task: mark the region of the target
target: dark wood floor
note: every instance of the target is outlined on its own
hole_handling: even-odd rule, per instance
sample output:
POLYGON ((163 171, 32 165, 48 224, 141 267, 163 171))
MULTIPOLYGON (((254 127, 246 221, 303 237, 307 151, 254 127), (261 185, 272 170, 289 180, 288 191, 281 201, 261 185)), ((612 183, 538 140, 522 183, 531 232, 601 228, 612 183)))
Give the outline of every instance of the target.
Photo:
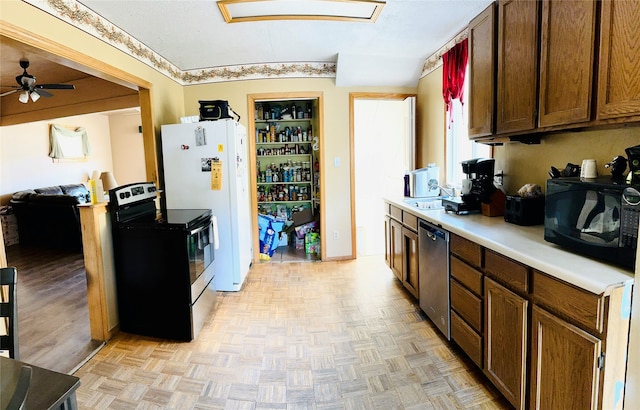
POLYGON ((69 374, 90 356, 102 344, 91 340, 88 311, 86 275, 82 252, 72 252, 13 245, 6 248, 8 265, 17 267, 18 273, 18 316, 20 359, 31 364, 69 374))

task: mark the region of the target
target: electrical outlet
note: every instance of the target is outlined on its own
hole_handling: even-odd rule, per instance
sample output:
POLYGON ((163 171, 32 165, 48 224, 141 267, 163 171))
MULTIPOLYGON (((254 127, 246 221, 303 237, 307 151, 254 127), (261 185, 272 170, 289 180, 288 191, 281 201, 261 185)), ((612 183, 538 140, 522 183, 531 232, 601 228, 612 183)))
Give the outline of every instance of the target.
POLYGON ((497 185, 502 186, 504 181, 504 173, 502 169, 500 169, 495 171, 494 180, 497 185))
POLYGON ((339 232, 337 231, 333 231, 333 239, 335 240, 339 240, 339 232))

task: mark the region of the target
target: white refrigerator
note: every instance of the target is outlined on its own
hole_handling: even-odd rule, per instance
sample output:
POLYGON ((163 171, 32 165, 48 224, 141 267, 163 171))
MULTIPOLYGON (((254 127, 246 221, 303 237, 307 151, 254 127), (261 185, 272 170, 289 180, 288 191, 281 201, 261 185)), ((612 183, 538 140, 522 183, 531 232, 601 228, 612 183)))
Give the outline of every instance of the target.
POLYGON ((217 228, 214 268, 216 290, 225 291, 240 291, 252 263, 253 249, 248 172, 248 150, 245 127, 231 119, 222 120, 193 123, 165 125, 161 127, 162 155, 164 178, 164 193, 167 209, 212 209, 217 228))

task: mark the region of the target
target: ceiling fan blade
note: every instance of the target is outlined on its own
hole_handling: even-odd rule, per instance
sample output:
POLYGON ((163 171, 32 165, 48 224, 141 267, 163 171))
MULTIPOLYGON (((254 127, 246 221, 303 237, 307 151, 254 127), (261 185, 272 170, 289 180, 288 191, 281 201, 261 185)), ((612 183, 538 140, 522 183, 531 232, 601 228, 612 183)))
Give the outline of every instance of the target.
POLYGON ((40 96, 48 98, 53 96, 54 95, 45 90, 41 89, 40 90, 37 86, 36 88, 37 89, 32 92, 37 92, 40 96))
POLYGON ((15 93, 21 90, 19 89, 16 89, 0 94, 0 98, 1 97, 15 93))
POLYGON ((41 85, 37 85, 33 88, 40 90, 41 89, 49 89, 68 90, 75 89, 75 86, 71 84, 39 84, 41 85))

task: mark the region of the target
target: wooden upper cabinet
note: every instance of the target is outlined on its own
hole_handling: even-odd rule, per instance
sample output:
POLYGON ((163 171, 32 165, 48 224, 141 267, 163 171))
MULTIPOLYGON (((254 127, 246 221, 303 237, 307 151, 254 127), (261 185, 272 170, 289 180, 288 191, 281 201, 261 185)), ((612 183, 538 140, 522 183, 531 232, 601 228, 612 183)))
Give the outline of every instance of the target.
POLYGON ((471 139, 492 135, 494 130, 495 79, 495 3, 493 3, 469 23, 469 86, 470 94, 468 103, 469 107, 469 135, 471 139))
POLYGON ((640 51, 638 51, 638 40, 640 36, 640 2, 636 1, 614 0, 602 0, 601 5, 601 21, 598 84, 597 107, 596 119, 604 119, 640 115, 640 51))
POLYGON ((591 106, 596 28, 596 1, 568 1, 546 0, 542 2, 539 104, 539 112, 538 127, 545 127, 585 122, 591 120, 591 106))
POLYGON ((538 76, 538 1, 501 0, 498 4, 498 45, 497 78, 497 106, 496 133, 500 134, 534 129, 536 125, 536 116, 538 76))

